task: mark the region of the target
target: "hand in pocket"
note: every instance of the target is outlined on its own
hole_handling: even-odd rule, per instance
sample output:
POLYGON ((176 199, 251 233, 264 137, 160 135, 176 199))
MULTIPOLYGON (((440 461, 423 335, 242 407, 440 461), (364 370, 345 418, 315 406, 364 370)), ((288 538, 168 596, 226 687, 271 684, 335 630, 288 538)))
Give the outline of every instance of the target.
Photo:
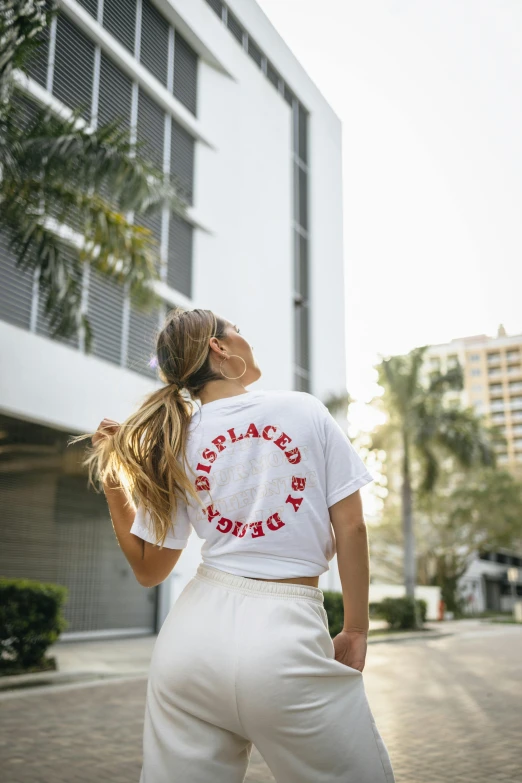
POLYGON ((364 668, 367 649, 367 633, 359 631, 345 631, 343 630, 332 639, 334 646, 336 660, 352 668, 362 672, 364 668))

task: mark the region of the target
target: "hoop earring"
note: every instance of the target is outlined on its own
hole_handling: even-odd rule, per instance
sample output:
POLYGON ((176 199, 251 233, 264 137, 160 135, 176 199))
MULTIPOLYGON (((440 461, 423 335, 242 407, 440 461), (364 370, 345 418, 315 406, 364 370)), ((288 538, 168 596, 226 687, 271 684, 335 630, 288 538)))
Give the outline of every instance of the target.
POLYGON ((231 380, 234 380, 242 377, 245 373, 247 368, 246 361, 241 357, 237 355, 232 355, 228 356, 224 356, 226 357, 220 362, 219 369, 224 378, 231 380), (234 357, 234 356, 241 359, 244 363, 245 367, 243 373, 240 375, 234 378, 229 377, 224 374, 221 368, 221 366, 224 362, 230 358, 234 357))

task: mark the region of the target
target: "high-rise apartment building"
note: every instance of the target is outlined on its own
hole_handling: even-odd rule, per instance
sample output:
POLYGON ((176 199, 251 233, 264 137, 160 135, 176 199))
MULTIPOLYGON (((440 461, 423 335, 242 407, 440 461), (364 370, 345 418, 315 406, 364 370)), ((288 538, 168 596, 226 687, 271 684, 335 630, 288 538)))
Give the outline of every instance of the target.
POLYGON ((425 379, 432 373, 445 372, 458 362, 462 366, 464 377, 463 391, 447 392, 448 399, 459 399, 463 405, 474 408, 477 414, 484 416, 487 423, 500 426, 507 443, 498 447, 497 460, 499 465, 509 470, 518 478, 522 478, 522 334, 509 336, 501 325, 496 336, 478 335, 454 339, 450 343, 433 345, 426 351, 423 372, 425 379))

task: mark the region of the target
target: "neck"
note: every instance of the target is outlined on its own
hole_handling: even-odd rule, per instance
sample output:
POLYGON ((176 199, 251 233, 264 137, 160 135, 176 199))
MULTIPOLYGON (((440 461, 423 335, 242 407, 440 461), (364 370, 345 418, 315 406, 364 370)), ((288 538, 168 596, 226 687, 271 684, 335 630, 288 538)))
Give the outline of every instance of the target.
POLYGON ((201 391, 199 397, 202 405, 219 399, 223 399, 247 393, 249 392, 239 381, 229 380, 218 380, 208 382, 201 391))

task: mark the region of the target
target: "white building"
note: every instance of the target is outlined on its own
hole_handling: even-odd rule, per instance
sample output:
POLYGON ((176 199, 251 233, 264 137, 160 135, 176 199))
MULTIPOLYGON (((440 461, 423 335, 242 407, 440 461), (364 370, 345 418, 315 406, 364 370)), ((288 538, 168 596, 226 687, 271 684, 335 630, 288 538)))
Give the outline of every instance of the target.
MULTIPOLYGON (((210 308, 237 324, 253 346, 263 374, 256 387, 307 390, 322 399, 345 390, 344 299, 342 234, 341 127, 339 120, 254 0, 69 0, 59 0, 60 10, 26 76, 19 74, 19 86, 28 98, 56 106, 81 107, 89 124, 104 123, 118 116, 156 164, 176 175, 183 186, 188 207, 186 221, 167 213, 145 222, 159 240, 163 264, 160 290, 166 305, 210 308)), ((103 498, 88 490, 74 453, 65 446, 68 434, 93 431, 104 416, 121 421, 157 383, 149 362, 161 313, 145 314, 135 309, 123 290, 85 270, 82 281, 85 307, 93 328, 94 342, 89 356, 79 340, 52 340, 35 281, 17 271, 4 236, 0 246, 0 518, 2 541, 0 573, 67 584, 71 592, 66 610, 70 633, 119 633, 157 630, 173 600, 193 574, 199 561, 200 542, 194 533, 171 578, 157 589, 147 590, 136 583, 117 544, 103 498)))
POLYGON ((508 550, 500 549, 494 551, 475 553, 470 559, 465 572, 459 579, 458 588, 463 605, 465 613, 474 614, 487 611, 496 612, 512 612, 514 608, 514 603, 521 600, 522 592, 522 556, 508 550), (516 571, 517 581, 511 584, 508 577, 510 570, 516 571))

